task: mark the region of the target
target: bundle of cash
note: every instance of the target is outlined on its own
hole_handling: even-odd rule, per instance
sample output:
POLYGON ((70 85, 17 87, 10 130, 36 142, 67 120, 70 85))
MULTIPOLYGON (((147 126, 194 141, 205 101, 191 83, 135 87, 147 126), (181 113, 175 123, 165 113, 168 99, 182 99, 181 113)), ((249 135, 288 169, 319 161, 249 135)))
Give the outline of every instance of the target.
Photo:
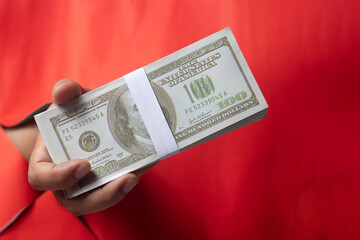
MULTIPOLYGON (((154 93, 173 138, 180 152, 231 131, 261 119, 265 117, 268 106, 258 86, 230 29, 226 28, 142 68, 143 69, 154 93)), ((54 163, 59 163, 73 159, 85 159, 91 163, 91 172, 77 184, 63 192, 66 197, 71 198, 102 185, 120 176, 148 165, 160 160, 149 134, 126 81, 124 76, 85 94, 61 106, 49 110, 35 116, 35 119, 51 158, 54 163)), ((134 96, 138 98, 143 96, 134 96)))

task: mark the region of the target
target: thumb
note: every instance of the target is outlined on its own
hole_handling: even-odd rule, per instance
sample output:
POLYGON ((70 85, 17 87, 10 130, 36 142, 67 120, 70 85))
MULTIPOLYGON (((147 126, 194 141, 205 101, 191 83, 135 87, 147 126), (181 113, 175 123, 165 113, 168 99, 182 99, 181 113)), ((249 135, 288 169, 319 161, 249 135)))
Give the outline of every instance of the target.
POLYGON ((54 86, 52 91, 52 95, 53 101, 56 105, 60 105, 65 103, 91 90, 86 88, 85 88, 75 81, 70 79, 62 79, 57 82, 54 86))

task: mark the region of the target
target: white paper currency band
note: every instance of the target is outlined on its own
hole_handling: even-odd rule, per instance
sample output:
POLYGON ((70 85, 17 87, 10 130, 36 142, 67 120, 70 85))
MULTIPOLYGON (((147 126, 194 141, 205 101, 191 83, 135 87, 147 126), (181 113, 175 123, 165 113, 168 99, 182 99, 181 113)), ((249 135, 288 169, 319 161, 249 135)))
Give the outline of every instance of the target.
POLYGON ((141 68, 124 76, 131 94, 138 109, 152 141, 155 148, 160 159, 162 159, 179 152, 178 147, 173 136, 163 113, 155 95, 149 81, 143 68, 141 68))

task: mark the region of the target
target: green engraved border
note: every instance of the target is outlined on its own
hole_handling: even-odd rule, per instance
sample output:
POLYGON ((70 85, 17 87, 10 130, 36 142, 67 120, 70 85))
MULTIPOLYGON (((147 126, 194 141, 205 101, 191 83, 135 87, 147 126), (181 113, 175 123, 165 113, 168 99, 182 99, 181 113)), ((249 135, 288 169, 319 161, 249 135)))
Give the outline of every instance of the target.
POLYGON ((67 160, 71 160, 70 154, 69 153, 63 141, 59 132, 58 125, 67 121, 71 121, 71 119, 87 112, 97 107, 103 103, 108 101, 111 99, 115 92, 118 88, 116 88, 98 97, 96 97, 90 100, 85 103, 79 105, 64 113, 62 113, 54 117, 50 118, 51 125, 52 125, 55 132, 64 152, 67 158, 67 160), (68 116, 71 111, 72 111, 79 108, 83 108, 84 109, 80 112, 70 116, 68 116), (95 105, 92 105, 88 104, 98 99, 100 99, 99 103, 95 105))
POLYGON ((89 183, 94 181, 98 179, 115 173, 120 170, 129 166, 151 155, 152 154, 131 154, 131 155, 127 157, 120 160, 112 160, 108 162, 111 162, 116 163, 116 167, 109 169, 106 168, 106 164, 98 167, 89 172, 80 182, 79 180, 79 187, 82 187, 89 183), (97 168, 102 168, 103 171, 101 175, 98 175, 95 173, 97 168))
POLYGON ((241 112, 246 110, 254 106, 258 105, 258 101, 254 95, 251 98, 226 110, 203 121, 195 125, 177 133, 174 137, 177 142, 179 142, 186 139, 187 138, 196 134, 200 131, 202 131, 218 123, 219 123, 228 118, 238 114, 241 112))
POLYGON ((192 136, 199 132, 211 127, 216 124, 224 120, 240 113, 259 104, 259 102, 239 61, 237 58, 235 53, 227 37, 225 36, 199 49, 188 54, 183 57, 164 66, 147 74, 150 81, 161 76, 175 69, 176 69, 189 62, 199 58, 222 47, 228 47, 231 53, 234 60, 238 66, 242 76, 245 80, 246 84, 251 92, 251 97, 247 100, 227 109, 224 111, 195 125, 175 134, 174 137, 177 142, 183 141, 187 138, 192 136))
MULTIPOLYGON (((221 47, 225 44, 231 47, 226 37, 224 37, 203 47, 184 56, 160 68, 149 73, 147 73, 147 76, 150 81, 165 74, 166 74, 171 71, 204 55, 213 51, 221 47)), ((234 55, 233 51, 232 52, 234 55)))

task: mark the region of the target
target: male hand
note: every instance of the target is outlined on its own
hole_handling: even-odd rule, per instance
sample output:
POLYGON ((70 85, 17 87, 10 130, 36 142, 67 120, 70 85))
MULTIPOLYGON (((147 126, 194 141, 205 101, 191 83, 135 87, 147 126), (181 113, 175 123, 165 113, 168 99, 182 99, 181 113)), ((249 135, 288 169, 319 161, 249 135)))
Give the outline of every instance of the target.
MULTIPOLYGON (((52 190, 57 200, 67 209, 76 215, 80 215, 100 211, 110 207, 120 202, 126 195, 138 182, 140 176, 152 167, 151 166, 140 170, 135 173, 128 173, 98 188, 71 199, 65 199, 62 190, 69 188, 85 176, 91 169, 90 163, 83 159, 74 159, 58 164, 54 164, 51 160, 46 148, 41 134, 39 132, 35 146, 30 158, 29 162, 28 179, 30 184, 34 189, 41 190, 52 190)), ((81 87, 77 82, 69 79, 64 79, 59 81, 54 85, 52 93, 54 105, 61 105, 78 96, 89 91, 89 89, 81 87)))

